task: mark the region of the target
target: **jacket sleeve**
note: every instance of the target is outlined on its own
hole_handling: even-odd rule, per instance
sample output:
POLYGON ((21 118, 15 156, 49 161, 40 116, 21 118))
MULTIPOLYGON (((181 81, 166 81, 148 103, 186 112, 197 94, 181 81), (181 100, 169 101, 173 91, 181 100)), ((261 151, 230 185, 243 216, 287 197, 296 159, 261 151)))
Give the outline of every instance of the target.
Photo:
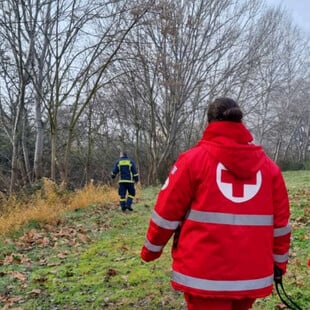
POLYGON ((277 166, 277 172, 273 179, 273 194, 274 216, 274 243, 273 250, 274 264, 283 271, 283 275, 286 271, 286 267, 288 262, 289 250, 290 246, 291 228, 289 223, 290 211, 288 195, 284 179, 281 172, 277 166))
POLYGON ((141 251, 141 258, 146 261, 151 261, 159 257, 162 253, 164 247, 180 224, 184 218, 190 205, 193 194, 193 187, 191 181, 190 170, 186 158, 181 156, 177 161, 171 170, 168 177, 159 194, 150 220, 144 244, 141 251))
POLYGON ((113 178, 117 177, 116 176, 119 172, 119 167, 118 165, 119 161, 118 159, 115 163, 111 172, 111 177, 113 178))
POLYGON ((137 169, 134 161, 131 161, 131 170, 133 177, 134 181, 136 182, 140 181, 139 180, 138 170, 137 169))

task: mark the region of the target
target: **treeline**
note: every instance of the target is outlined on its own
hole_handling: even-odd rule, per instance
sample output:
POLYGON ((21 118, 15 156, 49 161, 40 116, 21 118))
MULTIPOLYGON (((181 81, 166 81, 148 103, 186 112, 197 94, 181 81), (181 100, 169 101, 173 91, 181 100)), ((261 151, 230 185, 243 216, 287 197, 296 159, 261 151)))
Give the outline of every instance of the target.
POLYGON ((264 0, 118 0, 114 1, 96 0, 7 0, 0 3, 0 191, 10 193, 37 184, 44 176, 74 188, 82 186, 91 180, 95 182, 109 182, 110 169, 123 148, 136 160, 142 184, 153 184, 164 179, 169 168, 180 152, 195 144, 206 125, 206 111, 208 102, 218 96, 231 96, 239 102, 245 113, 245 120, 255 136, 255 141, 264 146, 270 156, 284 167, 302 168, 309 163, 310 144, 309 65, 309 37, 293 23, 288 13, 279 8, 269 7, 264 0))

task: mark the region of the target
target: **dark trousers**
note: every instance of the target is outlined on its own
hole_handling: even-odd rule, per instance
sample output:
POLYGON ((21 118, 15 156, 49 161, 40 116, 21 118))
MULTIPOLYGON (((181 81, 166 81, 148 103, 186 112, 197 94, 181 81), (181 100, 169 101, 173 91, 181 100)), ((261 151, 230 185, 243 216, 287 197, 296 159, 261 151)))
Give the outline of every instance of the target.
POLYGON ((119 183, 119 191, 118 191, 120 198, 120 207, 124 210, 131 207, 133 200, 135 196, 135 184, 133 183, 129 183, 123 182, 125 183, 119 183))

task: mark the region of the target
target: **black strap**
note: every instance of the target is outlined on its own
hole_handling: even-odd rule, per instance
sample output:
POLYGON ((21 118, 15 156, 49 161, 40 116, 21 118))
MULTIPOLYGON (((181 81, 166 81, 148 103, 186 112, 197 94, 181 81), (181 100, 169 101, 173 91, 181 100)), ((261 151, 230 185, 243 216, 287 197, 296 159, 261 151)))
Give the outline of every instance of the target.
POLYGON ((279 280, 275 280, 276 288, 276 290, 280 299, 283 303, 284 304, 290 309, 295 310, 303 310, 300 306, 295 303, 297 302, 295 302, 289 297, 285 291, 282 281, 282 278, 279 282, 279 280), (287 301, 282 297, 280 292, 279 285, 284 295, 287 300, 287 301))

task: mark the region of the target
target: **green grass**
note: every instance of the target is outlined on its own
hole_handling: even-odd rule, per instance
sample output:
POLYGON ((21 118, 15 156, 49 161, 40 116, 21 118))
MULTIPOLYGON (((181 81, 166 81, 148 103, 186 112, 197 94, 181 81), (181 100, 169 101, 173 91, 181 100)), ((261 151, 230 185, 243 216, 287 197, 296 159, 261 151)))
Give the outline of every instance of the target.
MULTIPOLYGON (((171 269, 170 244, 167 245, 161 258, 152 263, 144 263, 139 256, 152 210, 159 188, 148 188, 143 190, 134 207, 135 212, 122 214, 117 206, 105 204, 65 213, 61 219, 53 226, 35 222, 28 225, 0 241, 0 308, 9 309, 17 308, 26 310, 79 309, 83 310, 90 309, 170 309, 181 310, 186 309, 182 295, 170 288, 170 273, 171 269)), ((291 204, 293 235, 288 271, 284 279, 286 291, 305 309, 310 309, 310 279, 307 261, 310 256, 309 232, 310 224, 310 170, 299 172, 288 172, 284 174, 289 190, 291 204)), ((253 309, 260 310, 285 309, 275 293, 267 298, 258 300, 253 309)))

